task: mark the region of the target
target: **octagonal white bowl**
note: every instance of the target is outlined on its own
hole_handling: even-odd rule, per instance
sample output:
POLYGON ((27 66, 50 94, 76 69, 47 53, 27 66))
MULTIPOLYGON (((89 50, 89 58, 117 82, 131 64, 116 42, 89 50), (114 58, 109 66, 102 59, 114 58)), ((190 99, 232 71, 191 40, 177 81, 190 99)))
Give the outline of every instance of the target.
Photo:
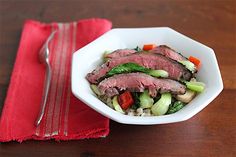
POLYGON ((154 28, 129 28, 113 29, 103 35, 94 41, 79 50, 73 54, 72 65, 72 91, 75 96, 92 108, 103 115, 117 122, 128 124, 140 124, 145 125, 170 123, 183 121, 190 118, 199 112, 211 102, 223 89, 223 83, 214 51, 210 48, 179 33, 174 30, 167 27, 158 27, 154 28), (105 50, 113 50, 127 48, 134 48, 138 46, 142 47, 146 43, 154 43, 158 45, 167 45, 187 57, 191 55, 201 59, 202 65, 197 75, 197 79, 205 83, 206 87, 204 92, 198 95, 187 105, 181 110, 173 114, 161 116, 143 117, 139 117, 124 115, 112 109, 97 98, 90 88, 89 82, 85 79, 86 75, 102 63, 102 56, 105 50))

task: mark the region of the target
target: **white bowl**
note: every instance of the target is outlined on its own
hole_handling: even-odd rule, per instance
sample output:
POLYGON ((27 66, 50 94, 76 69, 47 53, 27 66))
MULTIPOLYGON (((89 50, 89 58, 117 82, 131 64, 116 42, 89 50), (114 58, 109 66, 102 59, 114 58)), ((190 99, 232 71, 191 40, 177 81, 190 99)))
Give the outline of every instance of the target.
POLYGON ((74 95, 86 104, 98 112, 107 117, 120 123, 131 124, 140 124, 145 125, 170 123, 183 121, 190 118, 199 112, 211 102, 223 89, 223 83, 214 51, 210 48, 179 33, 174 30, 167 27, 158 27, 154 28, 129 28, 113 29, 74 53, 72 63, 72 91, 74 95), (138 46, 142 47, 146 43, 154 43, 158 45, 167 45, 187 57, 191 55, 201 59, 202 65, 197 75, 197 79, 205 83, 206 87, 204 92, 198 95, 187 105, 179 111, 173 114, 161 116, 143 117, 130 116, 119 113, 109 107, 97 98, 90 88, 89 83, 86 79, 86 75, 102 63, 102 56, 105 50, 113 50, 125 48, 134 48, 138 46))

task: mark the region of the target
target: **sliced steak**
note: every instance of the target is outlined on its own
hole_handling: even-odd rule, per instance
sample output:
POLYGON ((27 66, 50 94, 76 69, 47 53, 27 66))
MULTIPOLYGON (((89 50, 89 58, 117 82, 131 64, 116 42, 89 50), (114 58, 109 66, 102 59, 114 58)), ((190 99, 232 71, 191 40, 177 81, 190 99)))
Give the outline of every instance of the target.
POLYGON ((130 49, 120 49, 113 51, 113 52, 106 55, 105 57, 110 59, 120 57, 126 56, 137 52, 136 50, 130 49))
POLYGON ((170 92, 174 94, 184 94, 186 90, 186 86, 182 84, 177 81, 176 81, 169 79, 159 79, 143 73, 129 73, 127 74, 121 74, 115 75, 109 78, 104 79, 104 80, 99 83, 98 88, 102 94, 111 97, 115 95, 119 94, 119 91, 128 90, 134 92, 142 92, 146 89, 150 90, 149 91, 149 94, 153 97, 155 97, 158 91, 161 93, 168 92, 170 92))
POLYGON ((185 80, 189 80, 192 76, 191 72, 187 70, 184 66, 175 61, 164 56, 159 54, 145 53, 136 53, 134 54, 122 57, 112 59, 97 68, 86 76, 87 80, 91 83, 98 83, 100 79, 104 77, 108 71, 109 71, 114 67, 118 65, 131 62, 134 63, 138 64, 147 68, 156 69, 161 69, 167 71, 169 74, 169 78, 176 79, 174 80, 179 80, 183 78, 185 80))
MULTIPOLYGON (((177 52, 169 47, 165 45, 161 45, 157 47, 156 47, 148 52, 152 53, 159 54, 166 56, 166 57, 176 61, 188 61, 188 59, 181 54, 177 52)), ((197 70, 196 68, 193 72, 192 70, 193 73, 197 72, 197 70)))
POLYGON ((161 45, 159 46, 158 46, 151 50, 149 52, 163 55, 167 57, 176 61, 180 61, 187 60, 184 56, 174 50, 169 47, 165 45, 161 45))

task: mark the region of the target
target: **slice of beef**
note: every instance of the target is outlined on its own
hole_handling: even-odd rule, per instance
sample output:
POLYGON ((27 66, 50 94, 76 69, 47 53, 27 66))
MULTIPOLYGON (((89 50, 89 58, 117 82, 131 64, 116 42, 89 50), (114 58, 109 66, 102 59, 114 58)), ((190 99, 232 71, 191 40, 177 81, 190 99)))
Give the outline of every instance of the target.
POLYGON ((161 45, 159 46, 158 46, 151 50, 149 52, 163 55, 167 57, 176 61, 183 61, 188 59, 186 58, 182 55, 169 47, 165 45, 161 45))
POLYGON ((130 49, 120 49, 113 51, 113 52, 106 55, 106 58, 113 59, 111 58, 116 58, 125 56, 138 52, 136 50, 130 49))
MULTIPOLYGON (((148 52, 152 53, 159 54, 166 56, 166 57, 176 61, 188 61, 188 59, 181 54, 177 52, 169 47, 165 45, 161 45, 157 47, 156 47, 148 52)), ((196 69, 192 71, 192 73, 196 73, 197 71, 197 69, 196 69)))
POLYGON ((118 65, 131 62, 134 63, 138 64, 147 68, 156 69, 161 69, 167 71, 169 74, 169 78, 176 79, 174 80, 179 80, 183 78, 184 80, 188 80, 190 79, 192 75, 190 71, 188 70, 182 65, 175 61, 164 56, 159 54, 145 53, 136 53, 134 54, 122 57, 112 59, 97 68, 86 76, 87 80, 91 83, 98 83, 100 79, 104 77, 108 71, 109 71, 114 67, 118 65))
POLYGON ((99 83, 98 88, 102 94, 111 97, 115 95, 118 95, 120 90, 121 91, 128 90, 132 92, 142 92, 146 89, 148 89, 151 96, 154 97, 156 96, 157 92, 163 93, 166 92, 170 92, 173 94, 184 94, 186 91, 186 86, 182 84, 177 81, 169 79, 159 79, 143 73, 129 73, 127 74, 121 74, 115 75, 109 78, 104 79, 104 80, 99 83))

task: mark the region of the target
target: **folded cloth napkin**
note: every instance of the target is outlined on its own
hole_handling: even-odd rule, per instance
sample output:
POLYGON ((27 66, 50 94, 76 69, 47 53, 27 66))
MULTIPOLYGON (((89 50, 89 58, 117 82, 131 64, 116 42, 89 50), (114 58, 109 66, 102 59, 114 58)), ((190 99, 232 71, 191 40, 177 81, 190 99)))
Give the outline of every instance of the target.
POLYGON ((78 22, 68 23, 58 23, 46 24, 31 20, 27 20, 24 25, 23 31, 19 47, 6 98, 0 121, 0 141, 3 142, 15 140, 20 142, 28 139, 43 140, 47 139, 64 140, 90 138, 95 138, 107 136, 109 132, 109 119, 104 117, 84 104, 72 95, 71 90, 70 74, 72 53, 95 39, 107 31, 111 29, 111 22, 104 19, 86 19, 78 22), (40 126, 36 127, 34 124, 39 112, 45 78, 45 66, 39 62, 38 53, 40 49, 53 30, 57 30, 57 32, 51 41, 49 46, 50 52, 50 60, 52 68, 52 77, 47 104, 44 116, 41 122, 40 126))

